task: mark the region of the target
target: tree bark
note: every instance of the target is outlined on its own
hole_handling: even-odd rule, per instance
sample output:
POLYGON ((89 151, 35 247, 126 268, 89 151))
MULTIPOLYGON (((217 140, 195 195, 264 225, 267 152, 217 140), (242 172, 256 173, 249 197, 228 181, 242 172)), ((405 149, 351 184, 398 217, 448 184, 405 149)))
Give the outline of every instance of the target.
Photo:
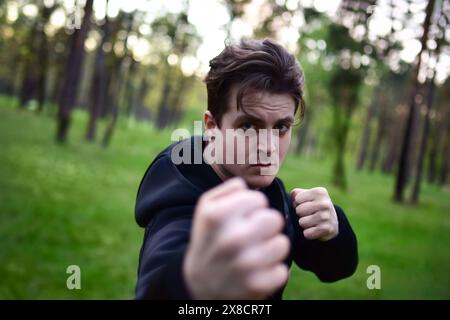
POLYGON ((423 34, 421 40, 421 48, 412 78, 413 84, 410 96, 409 108, 409 112, 406 123, 399 163, 398 168, 398 172, 395 185, 394 196, 394 200, 398 202, 403 202, 404 198, 404 193, 407 183, 411 160, 411 156, 413 147, 412 143, 413 129, 416 113, 416 97, 419 90, 419 85, 418 76, 422 63, 422 54, 425 49, 428 38, 428 32, 435 2, 435 0, 429 0, 426 9, 426 16, 423 25, 423 34))
POLYGON ((159 128, 163 128, 167 125, 169 116, 169 96, 172 90, 171 89, 170 79, 169 74, 169 70, 167 70, 164 79, 163 89, 161 95, 158 106, 158 112, 156 122, 156 126, 159 128))
POLYGON ((430 137, 432 140, 431 149, 428 155, 428 166, 427 179, 428 183, 433 183, 436 181, 437 173, 437 163, 438 149, 441 142, 441 138, 440 133, 442 124, 438 121, 435 121, 434 128, 430 128, 430 137))
POLYGON ((371 133, 371 125, 373 117, 377 111, 378 105, 379 96, 381 85, 380 83, 375 90, 373 95, 372 102, 367 112, 366 120, 365 121, 363 135, 361 140, 360 151, 358 157, 356 169, 361 171, 364 166, 368 151, 370 143, 371 133))
POLYGON ((39 22, 37 17, 28 36, 28 44, 27 51, 25 54, 22 81, 20 88, 19 99, 19 108, 26 108, 27 104, 33 97, 35 93, 36 89, 37 79, 36 68, 33 66, 35 62, 34 55, 35 50, 36 46, 36 40, 38 32, 39 22))
POLYGON ((95 140, 97 125, 97 120, 101 111, 104 107, 107 97, 107 88, 105 54, 103 47, 108 40, 109 36, 109 21, 107 15, 105 15, 105 21, 101 28, 102 38, 98 48, 97 49, 94 65, 94 71, 90 96, 89 120, 85 138, 86 140, 91 142, 95 140))
POLYGON ((110 82, 108 102, 111 106, 111 118, 108 124, 103 136, 102 143, 103 147, 108 147, 112 138, 116 125, 119 114, 119 104, 121 100, 121 94, 123 87, 124 79, 126 72, 126 68, 125 59, 133 59, 128 53, 128 49, 127 45, 128 37, 133 28, 134 20, 134 13, 127 16, 126 27, 126 34, 124 42, 124 52, 123 56, 117 59, 114 70, 114 77, 110 82))
POLYGON ((38 66, 39 75, 38 76, 37 93, 38 107, 36 111, 39 113, 43 110, 46 100, 48 73, 48 54, 49 56, 48 47, 49 43, 45 31, 45 26, 49 20, 52 14, 58 5, 54 4, 53 6, 49 7, 42 5, 40 9, 41 13, 40 18, 41 19, 39 27, 39 38, 38 61, 39 65, 38 66))
POLYGON ((294 152, 296 153, 294 154, 300 155, 304 149, 306 145, 308 137, 309 130, 310 124, 312 120, 312 114, 311 110, 308 110, 308 112, 304 117, 297 131, 297 139, 294 152))
POLYGON ((439 178, 439 183, 440 185, 444 185, 448 180, 448 175, 450 164, 450 111, 446 114, 448 115, 447 126, 447 132, 446 132, 444 145, 442 149, 441 158, 441 168, 439 178))
POLYGON ((430 120, 430 112, 432 108, 433 97, 435 89, 434 76, 429 82, 428 86, 428 90, 426 107, 426 111, 423 129, 420 145, 419 157, 417 167, 416 166, 415 178, 411 195, 410 200, 411 204, 416 204, 419 198, 420 186, 422 178, 423 162, 425 155, 427 147, 427 143, 429 134, 430 120))
POLYGON ((63 82, 58 103, 58 114, 57 119, 58 123, 56 137, 57 142, 62 143, 66 143, 71 117, 71 113, 75 100, 81 76, 83 59, 84 57, 84 42, 90 27, 90 20, 93 10, 93 0, 87 0, 84 9, 84 15, 80 30, 76 29, 72 37, 72 42, 65 69, 63 82))

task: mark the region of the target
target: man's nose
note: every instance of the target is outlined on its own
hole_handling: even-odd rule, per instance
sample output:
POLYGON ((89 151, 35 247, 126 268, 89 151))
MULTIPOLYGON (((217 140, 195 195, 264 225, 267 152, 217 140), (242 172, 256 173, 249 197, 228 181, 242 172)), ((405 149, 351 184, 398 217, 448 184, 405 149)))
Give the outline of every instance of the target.
POLYGON ((273 155, 271 154, 275 154, 278 148, 279 138, 278 134, 279 133, 274 130, 269 130, 265 129, 261 131, 260 130, 258 137, 258 152, 268 156, 269 157, 273 155))

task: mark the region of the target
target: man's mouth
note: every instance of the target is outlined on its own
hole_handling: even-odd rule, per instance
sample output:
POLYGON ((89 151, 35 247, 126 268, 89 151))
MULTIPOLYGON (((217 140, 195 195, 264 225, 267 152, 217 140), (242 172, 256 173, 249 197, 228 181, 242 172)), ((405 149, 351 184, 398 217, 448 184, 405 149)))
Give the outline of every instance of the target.
POLYGON ((252 164, 251 167, 269 167, 273 164, 270 163, 266 164, 259 163, 257 164, 252 164))

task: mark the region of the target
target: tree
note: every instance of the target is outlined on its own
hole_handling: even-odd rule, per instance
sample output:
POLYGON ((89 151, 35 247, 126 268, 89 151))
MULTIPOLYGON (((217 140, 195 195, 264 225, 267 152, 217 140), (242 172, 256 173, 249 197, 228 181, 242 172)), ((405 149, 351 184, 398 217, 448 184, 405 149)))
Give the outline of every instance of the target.
POLYGON ((58 103, 57 128, 56 139, 58 143, 66 143, 71 118, 71 114, 79 84, 84 56, 84 43, 91 25, 90 21, 93 9, 93 0, 87 0, 84 9, 84 15, 80 29, 75 29, 71 41, 71 48, 66 63, 63 81, 58 103))
POLYGON ((450 111, 448 110, 447 110, 445 139, 443 147, 441 151, 441 167, 439 177, 439 184, 442 185, 446 183, 447 183, 450 169, 450 111))
POLYGON ((28 36, 24 48, 23 57, 23 61, 24 66, 23 71, 22 82, 20 87, 19 98, 19 108, 25 108, 28 102, 32 99, 34 94, 35 94, 38 75, 37 74, 37 68, 32 67, 37 64, 35 52, 37 48, 38 44, 38 39, 37 35, 40 33, 38 29, 41 27, 37 17, 28 32, 28 36))
POLYGON ((334 24, 329 25, 329 32, 327 42, 331 51, 336 53, 340 62, 332 71, 328 86, 331 98, 333 111, 333 134, 335 153, 335 158, 333 168, 333 176, 332 180, 335 185, 343 189, 347 188, 344 159, 347 138, 350 126, 351 119, 359 100, 359 91, 365 75, 365 70, 361 67, 355 67, 350 63, 353 52, 362 51, 363 43, 357 42, 349 35, 348 31, 345 27, 334 24))
POLYGON ((362 74, 356 70, 348 70, 338 69, 330 79, 329 86, 333 103, 333 135, 335 143, 335 160, 333 168, 333 178, 332 182, 337 186, 346 190, 347 184, 345 170, 344 157, 346 148, 346 144, 352 115, 357 105, 358 101, 359 87, 361 86, 362 78, 362 74))
POLYGON ((38 30, 39 32, 39 46, 37 55, 38 59, 38 76, 37 95, 38 105, 37 112, 42 112, 46 99, 46 92, 48 80, 49 49, 48 48, 49 44, 45 30, 45 26, 49 21, 51 14, 58 8, 58 4, 56 3, 48 7, 43 3, 40 8, 40 21, 38 30))
POLYGON ((163 128, 169 125, 179 118, 180 108, 180 103, 184 94, 192 83, 192 81, 188 81, 181 71, 178 63, 184 56, 195 53, 200 41, 195 27, 188 21, 188 15, 184 12, 177 14, 169 14, 163 17, 156 19, 152 24, 155 39, 167 38, 170 42, 170 52, 161 52, 162 67, 164 73, 162 81, 162 89, 157 106, 155 122, 158 128, 163 128), (169 57, 175 57, 175 63, 169 63, 169 57))
POLYGON ((94 66, 94 70, 90 95, 89 118, 88 125, 85 137, 87 141, 94 141, 96 133, 97 121, 101 111, 105 106, 107 99, 107 74, 104 49, 105 45, 109 39, 110 30, 110 22, 107 14, 105 14, 104 21, 100 29, 101 35, 101 40, 96 52, 94 66))
POLYGON ((368 110, 365 121, 364 126, 363 133, 360 145, 360 149, 356 167, 357 170, 361 170, 365 163, 368 153, 370 144, 371 136, 371 126, 373 117, 376 115, 378 109, 379 109, 381 89, 382 85, 378 84, 374 91, 371 104, 368 110))
POLYGON ((435 112, 430 112, 430 116, 433 120, 433 125, 430 131, 430 151, 428 155, 428 183, 435 183, 441 185, 445 183, 446 179, 441 180, 443 172, 448 171, 448 155, 450 152, 450 130, 449 126, 450 118, 450 109, 448 106, 448 101, 450 101, 450 80, 448 77, 445 82, 436 88, 436 98, 434 103, 436 104, 435 112))
MULTIPOLYGON (((435 68, 431 68, 432 77, 427 81, 427 97, 425 105, 425 112, 423 130, 420 145, 418 162, 415 174, 415 178, 412 191, 411 193, 410 202, 414 204, 418 203, 421 182, 422 178, 422 174, 429 136, 431 118, 431 114, 433 107, 433 101, 435 93, 435 84, 436 72, 435 68)), ((442 11, 444 6, 437 6, 438 12, 434 15, 437 17, 432 25, 437 26, 436 33, 434 37, 436 41, 436 48, 434 50, 428 50, 430 56, 439 62, 441 51, 441 47, 444 41, 445 30, 442 25, 446 25, 447 21, 445 21, 447 18, 442 11), (444 20, 444 23, 439 23, 440 18, 444 20)))
POLYGON ((418 55, 417 62, 413 72, 411 93, 409 100, 409 109, 404 133, 399 162, 394 192, 394 200, 398 202, 403 202, 404 198, 404 194, 410 169, 413 146, 413 133, 415 120, 417 116, 417 97, 420 84, 418 79, 418 75, 422 65, 422 53, 424 52, 428 38, 428 34, 431 18, 436 0, 429 0, 426 9, 426 15, 423 24, 423 33, 421 39, 421 49, 418 55))
MULTIPOLYGON (((132 54, 129 50, 128 45, 129 36, 135 26, 135 21, 136 11, 129 13, 120 12, 120 17, 117 22, 119 29, 115 29, 118 31, 123 26, 125 30, 125 35, 123 41, 123 53, 113 59, 111 72, 112 76, 109 83, 108 94, 108 105, 110 105, 111 110, 110 119, 104 132, 102 139, 102 147, 108 147, 115 129, 119 114, 121 95, 125 81, 126 74, 131 60, 133 59, 132 54)), ((116 31, 116 39, 112 42, 115 43, 118 41, 117 33, 116 31)))

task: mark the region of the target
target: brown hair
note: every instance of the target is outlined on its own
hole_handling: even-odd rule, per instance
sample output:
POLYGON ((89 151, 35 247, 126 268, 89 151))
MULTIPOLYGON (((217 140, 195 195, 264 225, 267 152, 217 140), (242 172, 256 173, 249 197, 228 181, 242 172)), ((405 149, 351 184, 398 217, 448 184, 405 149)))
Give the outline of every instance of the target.
POLYGON ((275 93, 288 93, 294 100, 296 113, 300 105, 300 118, 304 113, 305 106, 303 98, 304 78, 302 69, 294 56, 281 46, 270 40, 242 40, 239 44, 227 45, 221 53, 210 61, 210 70, 204 80, 207 88, 208 108, 220 127, 222 115, 227 112, 231 86, 238 85, 236 106, 238 110, 242 107, 242 99, 247 92, 260 90, 275 93))

